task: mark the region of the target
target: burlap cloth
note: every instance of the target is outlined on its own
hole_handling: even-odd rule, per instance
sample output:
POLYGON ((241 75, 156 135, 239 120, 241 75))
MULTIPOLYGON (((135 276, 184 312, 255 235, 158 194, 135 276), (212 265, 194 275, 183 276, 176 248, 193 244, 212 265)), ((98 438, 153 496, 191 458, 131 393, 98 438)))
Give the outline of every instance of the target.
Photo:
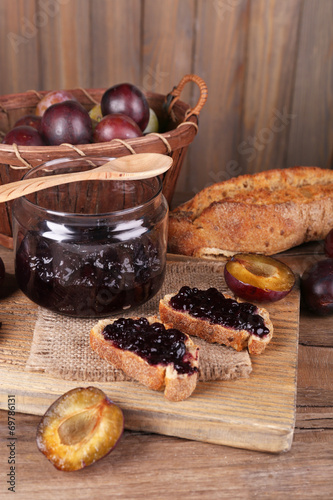
MULTIPOLYGON (((29 358, 25 367, 27 371, 43 372, 49 375, 69 380, 77 380, 91 382, 109 382, 130 380, 124 373, 103 360, 90 348, 89 339, 90 330, 97 320, 85 319, 77 319, 56 314, 39 307, 29 358)), ((146 316, 158 313, 159 300, 166 294, 176 292, 184 285, 205 289, 211 287, 215 287, 222 291, 227 291, 223 276, 223 268, 222 264, 206 262, 200 263, 168 263, 165 280, 160 292, 147 303, 121 315, 117 314, 113 317, 146 316)), ((251 361, 247 351, 237 352, 231 348, 208 343, 196 337, 191 338, 200 348, 200 380, 204 381, 215 380, 226 380, 249 376, 252 369, 251 361)))

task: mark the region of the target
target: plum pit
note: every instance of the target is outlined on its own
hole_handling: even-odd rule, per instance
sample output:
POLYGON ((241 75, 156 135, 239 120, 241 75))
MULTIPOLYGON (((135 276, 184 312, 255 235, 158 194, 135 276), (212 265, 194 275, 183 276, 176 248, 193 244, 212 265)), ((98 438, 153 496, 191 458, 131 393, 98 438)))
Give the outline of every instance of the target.
POLYGON ((83 441, 85 439, 90 436, 98 422, 97 416, 95 411, 93 414, 90 410, 85 410, 66 419, 61 423, 58 429, 59 438, 61 443, 68 446, 71 446, 83 441))

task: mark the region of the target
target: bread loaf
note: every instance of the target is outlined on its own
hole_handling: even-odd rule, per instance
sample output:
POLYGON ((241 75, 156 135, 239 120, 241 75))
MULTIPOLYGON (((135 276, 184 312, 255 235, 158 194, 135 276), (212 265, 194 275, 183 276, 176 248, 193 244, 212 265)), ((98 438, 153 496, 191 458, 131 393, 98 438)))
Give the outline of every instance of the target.
POLYGON ((309 241, 324 239, 333 225, 333 171, 316 167, 295 167, 267 171, 256 174, 239 176, 226 181, 209 186, 201 191, 189 201, 181 205, 170 213, 169 224, 168 247, 170 252, 199 257, 209 257, 228 256, 240 252, 262 253, 268 255, 272 255, 309 241))
MULTIPOLYGON (((161 363, 149 363, 146 357, 130 350, 117 347, 112 340, 108 340, 103 334, 104 328, 118 320, 111 321, 106 319, 98 322, 92 329, 90 333, 90 343, 91 347, 99 356, 119 369, 123 370, 127 375, 153 390, 164 390, 164 396, 171 401, 180 401, 189 397, 195 389, 198 380, 199 372, 198 366, 199 360, 199 349, 185 333, 185 353, 184 358, 185 362, 190 368, 187 373, 182 371, 178 364, 173 362, 161 363)), ((149 324, 159 323, 162 326, 156 315, 147 318, 149 324)), ((167 330, 171 328, 170 325, 164 325, 167 330)), ((179 349, 178 343, 176 348, 179 349)))
MULTIPOLYGON (((168 294, 159 302, 159 309, 161 320, 175 328, 190 335, 197 336, 210 343, 216 343, 233 347, 237 352, 247 348, 250 354, 261 354, 265 349, 273 337, 273 326, 267 310, 263 308, 257 308, 255 313, 263 318, 264 324, 268 331, 267 335, 261 336, 255 335, 244 329, 240 329, 224 326, 220 323, 215 323, 208 320, 192 316, 188 311, 174 309, 169 301, 176 294, 168 294)), ((225 298, 232 298, 227 295, 224 295, 225 298)))

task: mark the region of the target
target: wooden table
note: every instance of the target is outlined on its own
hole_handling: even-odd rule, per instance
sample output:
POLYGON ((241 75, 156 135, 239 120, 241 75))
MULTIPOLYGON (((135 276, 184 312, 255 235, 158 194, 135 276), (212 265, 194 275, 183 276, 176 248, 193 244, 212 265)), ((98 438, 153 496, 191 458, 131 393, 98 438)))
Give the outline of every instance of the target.
MULTIPOLYGON (((61 499, 142 498, 169 498, 250 499, 254 498, 267 499, 333 499, 333 387, 332 383, 333 355, 333 316, 324 318, 312 316, 301 308, 298 374, 297 410, 293 445, 289 452, 278 455, 251 451, 146 433, 126 431, 118 446, 111 454, 89 468, 73 473, 65 473, 56 470, 36 448, 35 433, 40 417, 16 413, 15 418, 15 457, 16 461, 15 480, 15 497, 27 500, 57 498, 61 499)), ((0 411, 0 498, 8 498, 12 493, 8 488, 10 445, 7 411, 0 411)), ((300 270, 309 262, 322 257, 322 247, 318 243, 286 252, 283 257, 286 262, 300 270)), ((5 262, 7 273, 3 296, 15 286, 12 252, 0 247, 0 255, 5 262)), ((26 349, 26 345, 36 313, 36 308, 32 303, 25 323, 16 323, 16 335, 22 331, 22 350, 26 349)))

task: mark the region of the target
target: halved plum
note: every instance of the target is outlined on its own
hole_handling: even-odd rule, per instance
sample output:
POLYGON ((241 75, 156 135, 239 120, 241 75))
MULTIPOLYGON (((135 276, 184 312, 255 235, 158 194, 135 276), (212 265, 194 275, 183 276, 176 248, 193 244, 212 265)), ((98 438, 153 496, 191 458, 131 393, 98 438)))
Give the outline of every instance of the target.
POLYGON ((283 299, 292 289, 295 283, 295 276, 292 270, 285 264, 275 258, 258 254, 248 254, 236 254, 227 262, 224 271, 225 281, 229 288, 239 297, 247 301, 264 302, 272 302, 283 299))
POLYGON ((62 395, 51 405, 43 417, 38 427, 36 439, 38 448, 51 462, 57 469, 65 471, 76 471, 92 464, 106 455, 114 448, 123 433, 124 425, 123 412, 100 389, 93 387, 76 388, 62 395))

